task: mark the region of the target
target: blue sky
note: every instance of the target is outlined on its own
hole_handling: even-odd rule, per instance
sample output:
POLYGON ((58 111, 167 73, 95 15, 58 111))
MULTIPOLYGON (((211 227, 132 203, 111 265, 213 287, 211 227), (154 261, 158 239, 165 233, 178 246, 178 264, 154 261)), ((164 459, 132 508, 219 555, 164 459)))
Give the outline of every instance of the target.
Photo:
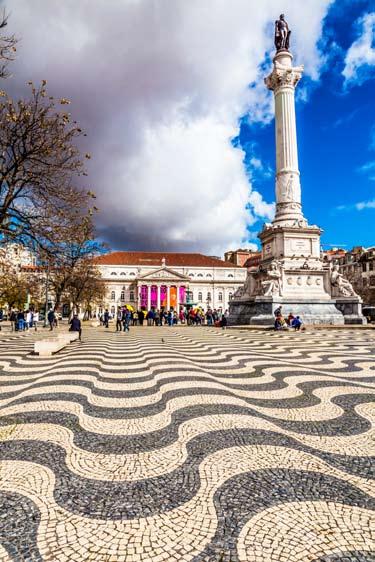
MULTIPOLYGON (((339 0, 332 5, 324 21, 322 39, 319 46, 325 60, 318 82, 304 78, 297 87, 297 100, 296 105, 298 140, 304 214, 312 224, 317 224, 324 230, 322 244, 351 247, 355 245, 371 246, 375 243, 375 54, 367 51, 367 62, 371 61, 372 65, 366 63, 364 58, 358 60, 350 78, 343 76, 347 54, 352 45, 362 37, 364 32, 364 17, 374 11, 375 6, 373 2, 357 0, 350 2, 339 0)), ((274 200, 274 123, 251 123, 251 116, 242 118, 239 141, 246 154, 245 162, 251 173, 254 188, 261 193, 266 201, 274 200)), ((371 48, 375 49, 375 40, 373 35, 371 48)))

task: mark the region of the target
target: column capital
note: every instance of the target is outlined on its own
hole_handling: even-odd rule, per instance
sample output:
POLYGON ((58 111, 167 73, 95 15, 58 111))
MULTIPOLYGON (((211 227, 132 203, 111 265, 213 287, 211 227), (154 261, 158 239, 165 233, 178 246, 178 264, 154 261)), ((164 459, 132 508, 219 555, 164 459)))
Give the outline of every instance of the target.
POLYGON ((290 66, 281 63, 275 59, 272 72, 263 80, 268 89, 272 90, 276 93, 280 88, 291 88, 294 90, 301 78, 304 69, 303 65, 299 66, 290 66))

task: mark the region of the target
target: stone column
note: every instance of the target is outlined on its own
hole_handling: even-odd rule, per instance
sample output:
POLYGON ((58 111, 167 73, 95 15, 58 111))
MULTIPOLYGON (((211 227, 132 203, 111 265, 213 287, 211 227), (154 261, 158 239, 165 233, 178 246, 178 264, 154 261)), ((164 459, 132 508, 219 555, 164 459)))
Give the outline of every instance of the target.
POLYGON ((147 310, 150 310, 151 306, 151 287, 149 284, 147 288, 148 293, 147 304, 147 310))
POLYGON ((282 226, 306 226, 307 224, 302 214, 301 199, 300 174, 298 166, 297 136, 296 131, 295 100, 294 94, 296 86, 302 75, 303 66, 293 67, 292 63, 293 55, 288 51, 278 51, 273 60, 274 66, 270 75, 264 81, 269 90, 274 91, 275 109, 276 157, 276 215, 272 224, 282 226))
POLYGON ((157 286, 157 309, 160 310, 160 286, 157 286))
POLYGON ((176 287, 176 309, 175 309, 178 315, 179 311, 179 292, 180 288, 178 284, 176 287))

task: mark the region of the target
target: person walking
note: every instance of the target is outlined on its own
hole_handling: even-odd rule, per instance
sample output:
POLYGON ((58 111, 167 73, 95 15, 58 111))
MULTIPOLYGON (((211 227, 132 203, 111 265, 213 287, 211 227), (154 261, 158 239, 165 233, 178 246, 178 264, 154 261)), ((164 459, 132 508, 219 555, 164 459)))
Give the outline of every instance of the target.
POLYGON ((131 313, 126 307, 123 312, 123 330, 124 332, 128 332, 130 331, 131 313))
POLYGON ((25 327, 25 322, 24 313, 23 311, 19 311, 17 315, 17 328, 15 328, 19 331, 24 331, 25 327))
POLYGON ((105 328, 109 328, 109 313, 108 309, 105 309, 104 316, 104 324, 105 328))
POLYGON ((37 331, 37 328, 39 320, 39 313, 38 311, 34 311, 33 316, 33 323, 35 331, 37 331))
POLYGON ((53 331, 53 329, 55 325, 55 314, 53 309, 50 309, 47 316, 47 319, 50 326, 50 331, 53 331))
POLYGON ((70 321, 70 327, 69 331, 76 332, 80 333, 79 334, 79 341, 83 341, 81 339, 82 331, 81 322, 78 316, 79 315, 75 313, 73 317, 70 321))
POLYGON ((3 309, 0 309, 0 332, 2 329, 2 324, 4 316, 3 309))

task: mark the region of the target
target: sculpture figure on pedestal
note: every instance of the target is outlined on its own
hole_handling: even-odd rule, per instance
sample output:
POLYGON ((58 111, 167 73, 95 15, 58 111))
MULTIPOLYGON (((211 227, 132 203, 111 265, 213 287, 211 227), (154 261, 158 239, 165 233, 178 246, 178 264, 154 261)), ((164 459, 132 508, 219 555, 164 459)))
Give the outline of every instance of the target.
POLYGON ((332 287, 336 288, 339 295, 346 297, 354 296, 358 296, 354 290, 352 285, 339 271, 338 265, 335 265, 332 270, 331 275, 331 283, 332 287))
POLYGON ((285 20, 284 14, 281 14, 278 20, 275 21, 275 46, 277 51, 284 49, 289 50, 289 41, 291 32, 287 23, 285 20))
POLYGON ((282 296, 282 286, 281 282, 282 272, 280 264, 275 260, 271 263, 270 267, 266 273, 266 278, 261 284, 264 296, 282 296))

